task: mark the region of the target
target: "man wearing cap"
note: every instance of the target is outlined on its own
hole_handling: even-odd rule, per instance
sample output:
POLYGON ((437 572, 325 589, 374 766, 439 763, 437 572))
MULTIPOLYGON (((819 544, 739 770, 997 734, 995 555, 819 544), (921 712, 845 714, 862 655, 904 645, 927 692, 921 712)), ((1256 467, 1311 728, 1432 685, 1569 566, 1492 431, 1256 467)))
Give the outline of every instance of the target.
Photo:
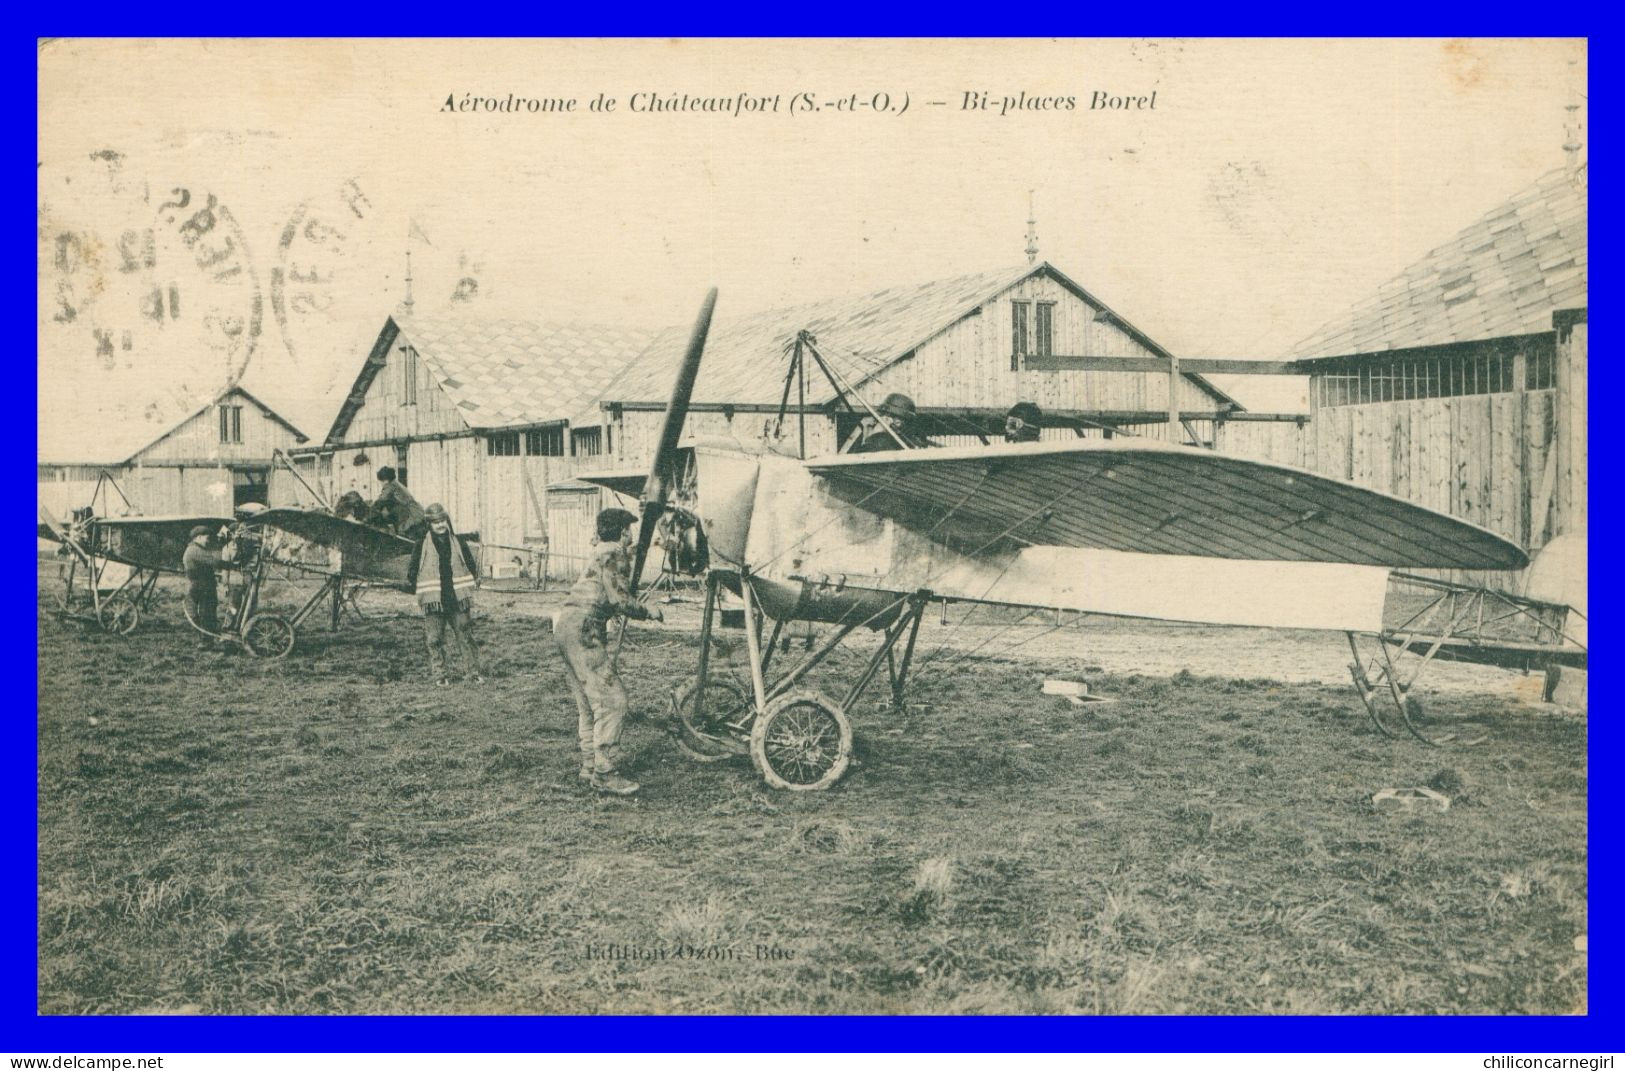
POLYGON ((905 443, 911 448, 930 445, 929 441, 912 431, 916 413, 915 404, 909 396, 899 393, 890 393, 874 411, 881 417, 879 423, 872 415, 864 414, 859 424, 841 447, 840 453, 861 453, 902 450, 905 443))
POLYGON ((366 523, 388 529, 406 538, 416 540, 422 536, 427 527, 424 510, 403 484, 398 481, 396 469, 385 465, 376 473, 380 484, 379 492, 369 510, 366 523))
POLYGON ((369 507, 365 499, 358 491, 351 490, 346 492, 334 503, 333 510, 334 516, 344 519, 349 519, 365 522, 369 512, 369 507))
POLYGON ((583 572, 553 620, 555 642, 566 664, 567 676, 578 713, 578 741, 581 753, 579 776, 598 791, 620 795, 633 795, 641 786, 619 773, 619 742, 628 705, 626 690, 616 674, 607 639, 607 622, 618 614, 636 620, 664 620, 660 610, 639 604, 630 593, 632 531, 638 519, 625 509, 612 508, 601 511, 596 518, 597 544, 592 548, 583 572))
POLYGON ((190 619, 196 626, 212 634, 218 633, 218 594, 217 573, 223 562, 222 552, 214 544, 214 534, 211 528, 199 524, 190 530, 188 543, 183 552, 183 571, 188 583, 187 608, 190 619))
POLYGON ((1039 441, 1041 428, 1041 410, 1035 403, 1028 401, 1019 401, 1007 411, 1003 435, 1005 441, 1014 443, 1039 441))
POLYGON ((475 683, 483 680, 481 664, 471 633, 472 594, 477 585, 477 565, 465 542, 454 533, 448 514, 441 504, 433 503, 424 512, 426 530, 415 550, 408 567, 407 578, 424 613, 424 626, 431 672, 440 687, 450 684, 446 653, 446 636, 449 631, 467 664, 469 676, 475 683))

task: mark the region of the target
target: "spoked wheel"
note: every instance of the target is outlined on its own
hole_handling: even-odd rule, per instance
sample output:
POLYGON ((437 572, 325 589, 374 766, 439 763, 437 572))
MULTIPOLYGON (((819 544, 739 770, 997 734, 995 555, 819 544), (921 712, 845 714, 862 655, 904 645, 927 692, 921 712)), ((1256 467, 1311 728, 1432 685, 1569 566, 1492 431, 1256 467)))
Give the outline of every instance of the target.
POLYGON ((677 720, 675 734, 679 748, 689 758, 702 763, 717 762, 747 754, 748 746, 741 734, 750 714, 751 702, 746 689, 732 680, 718 677, 707 679, 703 716, 695 718, 693 701, 697 681, 691 681, 673 697, 677 720))
POLYGON ((242 633, 242 643, 249 652, 258 657, 276 659, 284 657, 293 649, 295 641, 295 629, 291 622, 279 615, 265 614, 252 617, 242 633))
POLYGON ((850 764, 852 753, 852 734, 849 720, 833 701, 817 691, 794 691, 770 701, 765 711, 756 719, 751 736, 751 754, 756 767, 768 784, 776 788, 793 791, 813 791, 827 789, 842 776, 850 764))
POLYGON ((105 631, 122 636, 131 634, 139 625, 141 620, 140 608, 133 600, 120 596, 110 599, 101 605, 97 614, 97 621, 105 631))

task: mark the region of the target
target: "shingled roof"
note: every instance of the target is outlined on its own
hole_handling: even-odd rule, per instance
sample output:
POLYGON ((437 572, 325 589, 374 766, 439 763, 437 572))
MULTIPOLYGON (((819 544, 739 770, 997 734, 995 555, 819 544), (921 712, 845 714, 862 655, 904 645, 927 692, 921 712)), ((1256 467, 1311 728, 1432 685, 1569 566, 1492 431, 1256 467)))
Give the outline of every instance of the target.
POLYGON ((405 336, 470 428, 492 429, 566 420, 594 401, 613 377, 648 344, 653 331, 622 326, 544 323, 504 319, 480 319, 463 316, 423 316, 398 313, 387 322, 372 353, 335 420, 327 441, 340 438, 364 400, 371 382, 385 362, 397 332, 405 336))
POLYGON ((1358 354, 1551 331, 1553 311, 1587 304, 1587 192, 1583 167, 1577 177, 1559 168, 1488 213, 1380 287, 1377 292, 1299 343, 1291 353, 1299 359, 1358 354))
MULTIPOLYGON (((865 294, 736 315, 719 314, 711 328, 692 400, 697 403, 776 404, 781 399, 786 365, 781 356, 802 329, 815 335, 819 350, 855 387, 885 369, 1029 275, 1047 274, 1100 309, 1106 306, 1046 262, 892 288, 865 294)), ((666 402, 691 327, 682 325, 658 332, 642 354, 601 393, 605 402, 666 402)), ((808 377, 808 403, 821 404, 834 399, 834 391, 821 375, 808 377)), ((1116 314, 1113 321, 1155 353, 1167 352, 1116 314)), ((1189 376, 1223 401, 1229 397, 1199 376, 1189 376)), ((577 422, 595 419, 585 412, 576 414, 577 422)))

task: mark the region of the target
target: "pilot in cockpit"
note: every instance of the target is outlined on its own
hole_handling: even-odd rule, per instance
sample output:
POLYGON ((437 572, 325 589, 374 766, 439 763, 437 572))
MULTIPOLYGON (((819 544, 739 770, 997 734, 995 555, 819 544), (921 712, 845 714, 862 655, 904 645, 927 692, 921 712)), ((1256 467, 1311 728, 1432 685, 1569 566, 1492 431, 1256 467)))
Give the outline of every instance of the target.
POLYGON ((933 445, 917 429, 916 405, 908 395, 891 392, 876 409, 880 421, 866 413, 861 419, 858 427, 847 438, 841 447, 840 453, 862 453, 901 450, 906 447, 913 448, 933 445))

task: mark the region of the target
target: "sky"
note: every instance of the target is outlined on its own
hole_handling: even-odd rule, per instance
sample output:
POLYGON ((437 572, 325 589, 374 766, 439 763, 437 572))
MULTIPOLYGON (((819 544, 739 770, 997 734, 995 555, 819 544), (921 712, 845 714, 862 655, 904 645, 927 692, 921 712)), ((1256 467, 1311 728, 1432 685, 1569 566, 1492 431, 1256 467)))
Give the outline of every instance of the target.
MULTIPOLYGON (((1050 261, 1165 346, 1185 356, 1275 358, 1436 245, 1564 160, 1566 105, 1585 96, 1586 49, 1574 41, 193 41, 54 41, 39 52, 40 433, 42 454, 68 452, 88 435, 139 444, 203 403, 232 375, 319 440, 385 319, 405 297, 409 253, 416 310, 653 327, 690 320, 707 286, 720 287, 719 316, 1021 264, 1031 198, 1041 259, 1050 261), (754 111, 648 111, 645 101, 677 96, 755 102, 754 111), (511 96, 537 108, 459 110, 463 100, 511 96)), ((1251 409, 1276 408, 1276 391, 1249 392, 1250 379, 1226 382, 1251 409)))

